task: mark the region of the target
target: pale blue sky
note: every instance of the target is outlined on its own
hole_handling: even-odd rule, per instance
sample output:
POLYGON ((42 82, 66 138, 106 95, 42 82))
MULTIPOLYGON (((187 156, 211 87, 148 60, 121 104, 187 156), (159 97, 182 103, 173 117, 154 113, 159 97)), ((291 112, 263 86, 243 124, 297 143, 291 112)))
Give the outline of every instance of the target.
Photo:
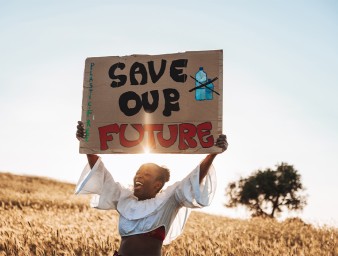
MULTIPOLYGON (((1 90, 0 97, 1 119, 0 142, 0 170, 23 174, 31 174, 76 182, 86 161, 85 156, 78 154, 78 144, 75 138, 75 126, 81 115, 82 87, 85 57, 139 54, 160 54, 199 50, 223 49, 224 61, 224 103, 223 128, 229 139, 229 150, 215 159, 218 178, 218 190, 214 201, 207 211, 228 216, 242 217, 243 211, 223 208, 224 190, 227 184, 258 169, 272 168, 283 161, 294 165, 301 175, 309 196, 308 205, 300 216, 314 222, 338 225, 338 187, 336 183, 338 176, 338 71, 338 1, 190 1, 97 1, 0 1, 1 60, 0 65, 1 90)), ((172 169, 172 182, 182 178, 202 159, 203 155, 180 156, 176 155, 130 156, 115 155, 103 157, 114 176, 123 183, 130 183, 138 164, 150 160, 164 164, 172 169)))

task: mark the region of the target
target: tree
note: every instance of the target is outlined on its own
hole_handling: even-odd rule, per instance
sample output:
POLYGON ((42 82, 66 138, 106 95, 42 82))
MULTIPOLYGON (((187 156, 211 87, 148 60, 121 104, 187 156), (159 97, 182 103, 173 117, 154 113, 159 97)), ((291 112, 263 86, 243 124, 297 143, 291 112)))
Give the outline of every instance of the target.
POLYGON ((273 218, 285 209, 292 210, 302 210, 306 204, 306 197, 300 193, 304 190, 300 175, 297 170, 295 170, 293 166, 286 163, 282 163, 274 170, 268 168, 263 171, 261 170, 256 171, 247 178, 242 178, 238 181, 229 183, 226 189, 226 195, 229 201, 224 205, 231 208, 239 205, 243 205, 249 209, 253 216, 268 216, 273 218))

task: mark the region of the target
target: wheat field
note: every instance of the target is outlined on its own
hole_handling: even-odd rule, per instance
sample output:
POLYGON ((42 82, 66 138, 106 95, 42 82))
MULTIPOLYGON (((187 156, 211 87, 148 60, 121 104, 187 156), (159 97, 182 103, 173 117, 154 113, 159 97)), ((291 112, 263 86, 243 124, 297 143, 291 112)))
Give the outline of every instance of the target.
MULTIPOLYGON (((0 173, 0 255, 112 255, 113 251, 118 248, 120 240, 117 230, 118 215, 113 211, 104 211, 88 208, 89 196, 75 196, 73 193, 75 185, 60 182, 46 178, 14 175, 9 173, 0 173)), ((338 231, 335 227, 315 227, 305 223, 299 219, 291 219, 281 222, 269 219, 260 219, 242 220, 210 215, 193 211, 185 228, 183 235, 169 245, 163 247, 163 255, 171 256, 184 255, 220 255, 224 256, 269 255, 324 255, 331 256, 338 255, 337 243, 338 231)))

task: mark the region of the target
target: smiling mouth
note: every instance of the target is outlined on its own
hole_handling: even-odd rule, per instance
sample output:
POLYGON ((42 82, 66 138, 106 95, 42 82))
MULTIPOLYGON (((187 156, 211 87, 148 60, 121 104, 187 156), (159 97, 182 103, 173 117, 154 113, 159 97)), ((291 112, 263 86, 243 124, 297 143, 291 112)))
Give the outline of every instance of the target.
POLYGON ((134 185, 134 189, 135 189, 139 188, 143 186, 143 183, 142 183, 138 181, 136 181, 134 185))

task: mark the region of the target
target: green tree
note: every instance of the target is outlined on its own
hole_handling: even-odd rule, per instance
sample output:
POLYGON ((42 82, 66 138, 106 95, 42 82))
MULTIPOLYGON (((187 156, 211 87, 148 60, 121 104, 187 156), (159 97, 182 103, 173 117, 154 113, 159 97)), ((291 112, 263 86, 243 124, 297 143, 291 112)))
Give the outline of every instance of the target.
POLYGON ((274 170, 268 168, 263 171, 261 170, 256 171, 247 178, 241 178, 238 181, 229 183, 226 189, 227 202, 225 206, 230 208, 242 205, 249 209, 253 216, 268 216, 273 218, 285 209, 292 210, 302 210, 306 204, 306 196, 301 194, 304 189, 301 181, 301 177, 297 170, 295 170, 293 166, 286 163, 282 163, 274 170))

